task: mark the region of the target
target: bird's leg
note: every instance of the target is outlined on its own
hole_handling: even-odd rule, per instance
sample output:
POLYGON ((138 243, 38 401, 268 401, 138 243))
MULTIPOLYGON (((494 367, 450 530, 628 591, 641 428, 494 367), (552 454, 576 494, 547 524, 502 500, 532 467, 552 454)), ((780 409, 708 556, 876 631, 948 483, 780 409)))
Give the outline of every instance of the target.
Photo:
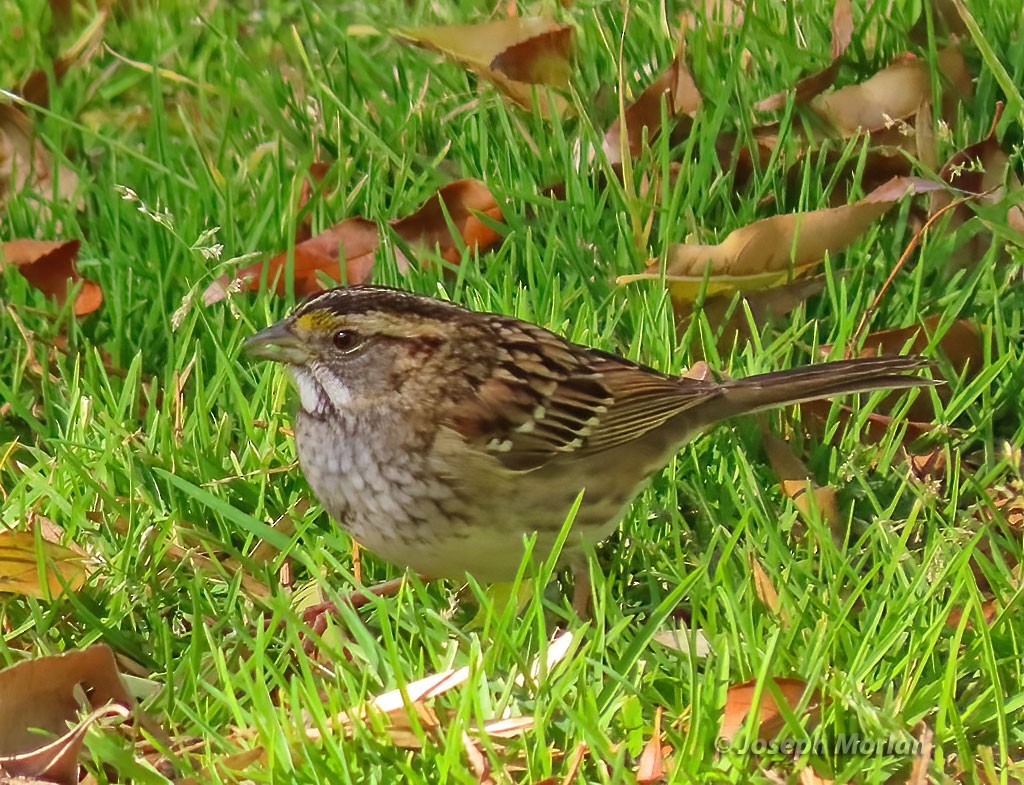
POLYGON ((582 621, 588 620, 590 613, 590 608, 592 584, 590 578, 589 567, 586 557, 581 554, 578 558, 573 558, 569 566, 570 571, 573 577, 573 590, 572 605, 573 609, 582 621))
MULTIPOLYGON (((372 597, 391 597, 396 595, 407 578, 403 576, 377 584, 362 591, 353 591, 343 597, 342 602, 352 608, 357 609, 369 603, 372 597)), ((310 606, 302 611, 301 618, 303 622, 309 626, 315 634, 320 635, 326 630, 328 617, 338 615, 338 607, 334 602, 328 601, 310 606)))

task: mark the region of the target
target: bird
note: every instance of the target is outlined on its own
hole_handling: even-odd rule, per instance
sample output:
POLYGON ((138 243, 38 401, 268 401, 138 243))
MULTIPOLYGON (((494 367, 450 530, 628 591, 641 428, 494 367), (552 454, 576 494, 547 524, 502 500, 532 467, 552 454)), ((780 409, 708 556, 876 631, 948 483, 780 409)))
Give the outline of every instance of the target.
POLYGON ((668 374, 609 352, 572 342, 536 324, 505 315, 474 311, 444 300, 384 286, 358 285, 332 288, 309 297, 282 320, 250 336, 243 345, 249 356, 285 364, 294 380, 299 400, 293 431, 300 467, 321 506, 354 540, 380 557, 431 579, 473 577, 484 582, 506 582, 517 576, 527 537, 534 537, 533 558, 542 559, 552 551, 571 507, 583 493, 559 562, 574 575, 573 606, 586 606, 590 593, 586 548, 610 536, 645 485, 693 437, 719 422, 762 410, 848 394, 935 384, 919 373, 930 364, 918 355, 893 355, 827 362, 735 379, 716 380, 705 373, 668 374))

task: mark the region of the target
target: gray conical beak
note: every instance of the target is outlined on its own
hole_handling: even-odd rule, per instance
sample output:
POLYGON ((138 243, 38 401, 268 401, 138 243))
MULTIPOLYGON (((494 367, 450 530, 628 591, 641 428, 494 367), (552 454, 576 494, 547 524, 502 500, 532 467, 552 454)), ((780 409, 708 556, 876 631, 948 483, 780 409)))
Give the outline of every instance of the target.
POLYGON ((247 339, 243 345, 243 351, 251 357, 296 365, 306 364, 311 358, 311 354, 290 328, 290 324, 286 320, 277 323, 255 334, 247 339))

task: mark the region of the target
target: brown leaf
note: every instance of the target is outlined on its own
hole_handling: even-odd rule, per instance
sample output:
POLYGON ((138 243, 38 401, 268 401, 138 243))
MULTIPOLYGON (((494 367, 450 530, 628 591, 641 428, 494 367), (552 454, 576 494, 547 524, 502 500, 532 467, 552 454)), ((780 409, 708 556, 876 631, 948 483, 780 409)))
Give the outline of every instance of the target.
MULTIPOLYGON (((999 605, 995 599, 991 598, 982 602, 979 607, 980 613, 985 625, 990 625, 999 613, 999 605)), ((955 605, 950 611, 945 621, 946 626, 952 628, 957 628, 960 624, 964 614, 964 608, 955 605)), ((974 625, 970 619, 966 623, 966 629, 972 629, 974 625)))
MULTIPOLYGON (((906 120, 915 116, 922 103, 937 104, 931 90, 931 65, 927 62, 909 55, 905 55, 864 82, 840 88, 828 94, 815 97, 811 103, 811 109, 832 126, 833 132, 843 138, 850 138, 865 131, 874 132, 889 128, 894 121, 906 120)), ((937 66, 957 96, 969 96, 972 91, 972 84, 959 48, 952 46, 938 52, 937 66)))
POLYGON ((813 517, 812 509, 817 509, 833 532, 841 532, 842 526, 835 489, 829 486, 818 486, 807 468, 787 443, 764 430, 762 433, 765 450, 769 463, 779 480, 784 494, 791 499, 806 521, 813 517))
MULTIPOLYGON (((533 85, 567 86, 570 69, 569 61, 572 45, 573 27, 562 25, 547 17, 512 17, 479 24, 429 26, 394 30, 393 34, 401 41, 430 49, 491 81, 512 100, 526 108, 532 108, 533 85)), ((549 94, 558 115, 568 109, 568 102, 560 96, 549 94)), ((540 101, 541 112, 547 113, 546 101, 540 101)))
MULTIPOLYGON (((880 444, 886 440, 894 430, 905 429, 901 442, 902 447, 909 450, 915 441, 942 429, 936 424, 929 422, 921 422, 905 419, 895 420, 891 416, 875 412, 871 412, 862 417, 861 437, 864 442, 872 444, 880 444)), ((827 425, 833 403, 830 399, 801 403, 800 407, 804 422, 810 425, 812 431, 822 433, 827 425)), ((847 424, 854 419, 854 411, 850 406, 843 404, 836 404, 837 418, 840 423, 847 424)), ((840 438, 844 429, 838 429, 833 438, 834 443, 840 438)))
MULTIPOLYGON (((746 682, 730 686, 726 695, 726 701, 720 726, 718 736, 730 739, 744 726, 748 715, 753 708, 753 702, 757 684, 755 679, 746 682)), ((783 713, 770 685, 764 685, 758 710, 760 719, 756 729, 757 739, 773 739, 785 725, 783 713)), ((777 688, 782 700, 795 712, 807 688, 806 682, 800 679, 776 677, 771 680, 777 688)), ((819 708, 816 691, 804 712, 805 716, 816 716, 819 708)))
POLYGON ((826 255, 838 253, 855 240, 877 219, 908 193, 919 193, 937 188, 936 184, 916 178, 894 178, 853 204, 807 212, 773 216, 734 230, 719 245, 679 244, 669 247, 664 277, 657 262, 649 266, 644 274, 619 277, 619 284, 642 279, 665 280, 675 301, 685 303, 695 301, 704 287, 704 278, 708 276, 706 294, 711 295, 727 292, 767 289, 807 274, 823 261, 826 255))
MULTIPOLYGON (((919 323, 908 327, 877 331, 866 336, 862 348, 853 356, 864 357, 875 357, 881 354, 900 354, 904 353, 934 355, 937 349, 947 358, 955 374, 960 375, 966 373, 968 378, 980 371, 984 364, 986 345, 980 325, 971 320, 961 319, 948 324, 940 337, 936 341, 936 334, 944 320, 943 316, 937 314, 921 318, 919 323)), ((937 415, 933 398, 929 395, 918 395, 912 403, 906 415, 910 421, 927 422, 934 420, 937 415)), ((897 392, 886 397, 880 405, 880 409, 891 408, 902 397, 902 393, 897 392)), ((948 401, 954 393, 950 386, 939 386, 935 389, 940 400, 948 401)), ((832 345, 824 345, 819 350, 823 356, 829 356, 832 345)))
MULTIPOLYGON (((486 185, 475 179, 463 179, 444 186, 414 213, 391 223, 391 227, 407 244, 434 249, 449 263, 455 263, 461 258, 460 243, 471 249, 482 250, 496 243, 502 237, 480 217, 485 216, 498 223, 503 220, 500 208, 486 185), (448 224, 449 218, 460 238, 453 237, 448 224)), ((322 290, 321 273, 338 283, 359 284, 370 278, 380 240, 379 230, 375 223, 364 218, 352 217, 295 246, 293 276, 296 295, 308 295, 322 290)), ((203 298, 207 305, 220 301, 232 290, 259 291, 264 270, 268 288, 281 295, 286 292, 287 253, 281 253, 264 262, 258 262, 238 270, 232 282, 224 275, 205 290, 203 298)), ((398 263, 403 271, 409 262, 399 250, 398 263)))
POLYGON ((0 270, 7 264, 14 266, 33 286, 47 295, 55 298, 60 305, 66 303, 69 285, 81 284, 74 298, 73 311, 78 316, 86 315, 98 309, 103 300, 103 292, 98 284, 79 275, 76 264, 80 243, 77 239, 65 241, 44 241, 22 239, 3 242, 0 270))
MULTIPOLYGON (((753 337, 749 316, 753 321, 753 328, 759 332, 768 325, 784 317, 806 300, 822 291, 826 283, 824 276, 805 278, 760 291, 743 292, 733 308, 735 292, 725 292, 705 298, 703 302, 691 304, 677 304, 676 313, 680 324, 685 324, 699 310, 704 314, 709 326, 718 336, 714 343, 720 354, 728 354, 732 348, 753 337)), ((689 348, 691 356, 704 357, 703 343, 697 335, 689 348)))
POLYGON ((503 74, 514 81, 532 84, 545 84, 564 89, 568 87, 570 74, 570 58, 572 49, 573 29, 565 24, 510 46, 496 55, 490 63, 490 68, 503 74))
POLYGON ((907 781, 907 785, 928 785, 928 767, 931 762, 934 751, 933 742, 933 732, 929 727, 923 726, 919 740, 918 751, 913 764, 910 775, 907 781))
POLYGON ((658 706, 655 711, 654 724, 650 738, 643 748, 637 765, 636 776, 636 782, 643 785, 661 780, 665 775, 664 758, 665 752, 662 745, 661 736, 662 706, 658 706))
POLYGON ((657 137, 661 130, 662 116, 662 101, 665 101, 665 116, 670 120, 682 116, 694 116, 701 106, 702 98, 687 65, 681 39, 680 49, 671 63, 611 125, 603 138, 602 149, 611 165, 622 164, 623 142, 622 127, 626 127, 625 146, 631 158, 638 156, 645 138, 649 144, 657 137))
POLYGON ((475 740, 464 731, 462 736, 463 745, 471 771, 477 778, 478 785, 497 785, 496 781, 492 775, 490 763, 475 740))
MULTIPOLYGON (((504 219, 495 199, 485 184, 476 179, 464 179, 448 184, 442 188, 414 213, 391 224, 393 230, 409 244, 423 247, 429 250, 435 249, 444 260, 453 264, 459 261, 461 254, 458 242, 449 229, 446 212, 462 243, 470 249, 486 249, 500 240, 501 236, 479 216, 485 216, 496 222, 500 222, 504 219)), ((399 257, 400 268, 405 255, 399 257)))
POLYGON ((44 531, 40 546, 43 562, 41 575, 37 552, 36 535, 30 532, 0 531, 0 591, 28 596, 43 600, 59 597, 65 590, 78 591, 83 586, 88 573, 85 560, 80 554, 54 541, 46 540, 44 531))
MULTIPOLYGON (((1007 191, 1019 193, 1021 183, 1015 172, 1009 168, 1009 156, 1003 149, 996 137, 996 130, 1004 105, 998 103, 988 135, 982 140, 953 154, 941 168, 940 177, 957 191, 941 191, 932 194, 929 215, 934 216, 948 208, 955 198, 959 202, 949 210, 948 231, 954 231, 974 215, 973 205, 992 207, 1006 201, 1007 191)), ((964 266, 979 261, 987 252, 992 240, 991 231, 984 231, 969 238, 965 245, 956 250, 951 261, 954 266, 964 266)), ((1024 228, 1024 203, 1007 204, 1007 223, 1018 231, 1024 228)))
MULTIPOLYGON (((2 777, 4 773, 19 778, 37 778, 40 783, 63 785, 79 785, 79 755, 86 734, 93 724, 108 717, 129 717, 129 710, 125 707, 114 704, 98 708, 62 736, 53 741, 24 753, 6 756, 0 755, 0 783, 10 782, 2 777)), ((9 780, 15 784, 24 780, 9 780)))
MULTIPOLYGON (((103 29, 109 13, 107 9, 102 9, 72 45, 52 62, 52 71, 55 82, 59 83, 71 67, 87 62, 99 50, 102 39, 103 29)), ((45 69, 36 69, 24 81, 18 91, 25 100, 33 104, 45 107, 49 105, 49 80, 45 69)))
POLYGON ((748 554, 748 565, 752 575, 756 594, 760 602, 774 615, 778 617, 783 627, 789 627, 789 620, 788 615, 782 607, 776 590, 771 580, 759 562, 755 554, 751 550, 748 554))
POLYGON ((811 766, 806 766, 800 770, 799 775, 798 785, 833 785, 833 780, 827 779, 818 774, 811 766))
POLYGON ((112 649, 104 644, 96 644, 85 649, 24 661, 0 671, 0 704, 4 709, 0 714, 0 756, 19 756, 48 745, 50 737, 66 734, 69 722, 75 722, 82 707, 79 700, 83 690, 89 707, 96 710, 112 703, 125 707, 162 743, 169 742, 162 730, 138 711, 119 674, 112 649))
POLYGON ((68 200, 74 197, 78 188, 78 178, 73 171, 61 165, 54 165, 49 154, 35 137, 31 122, 21 110, 10 104, 0 102, 0 207, 6 202, 8 193, 30 190, 44 197, 50 197, 54 188, 53 175, 57 175, 57 195, 68 200))
MULTIPOLYGON (((971 319, 959 319, 949 324, 936 343, 934 337, 944 319, 940 314, 920 318, 917 324, 908 327, 877 331, 866 336, 862 347, 855 357, 873 357, 882 354, 898 354, 902 353, 921 354, 937 349, 944 354, 957 373, 966 373, 970 376, 979 372, 984 363, 985 349, 980 326, 971 319)), ((819 350, 824 357, 830 354, 833 345, 823 345, 819 350)))
POLYGON ((837 0, 833 11, 831 53, 832 61, 828 66, 820 71, 799 80, 791 90, 782 91, 755 103, 754 107, 755 111, 771 111, 785 108, 790 92, 794 92, 794 103, 805 103, 825 90, 833 83, 839 71, 840 61, 851 41, 853 28, 851 0, 837 0))

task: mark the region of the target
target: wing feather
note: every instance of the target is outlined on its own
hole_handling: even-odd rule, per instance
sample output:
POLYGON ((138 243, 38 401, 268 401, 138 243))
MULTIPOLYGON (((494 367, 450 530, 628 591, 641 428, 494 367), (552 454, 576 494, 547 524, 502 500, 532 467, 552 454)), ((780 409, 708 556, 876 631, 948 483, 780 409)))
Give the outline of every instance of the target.
POLYGON ((473 397, 461 403, 451 418, 455 428, 468 440, 492 454, 510 470, 526 471, 538 468, 557 456, 569 453, 592 454, 623 445, 664 424, 668 420, 721 394, 722 386, 712 381, 669 376, 616 356, 569 343, 543 329, 518 322, 500 321, 496 326, 504 338, 501 362, 493 375, 479 386, 473 397))

